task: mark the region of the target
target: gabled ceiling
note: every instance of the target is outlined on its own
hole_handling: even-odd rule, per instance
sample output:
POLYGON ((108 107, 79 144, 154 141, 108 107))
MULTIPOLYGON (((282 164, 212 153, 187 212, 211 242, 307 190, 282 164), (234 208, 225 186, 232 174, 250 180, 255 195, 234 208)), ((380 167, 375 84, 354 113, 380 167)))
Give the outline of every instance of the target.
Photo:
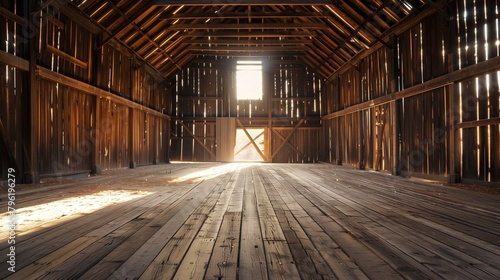
POLYGON ((230 57, 274 57, 280 60, 302 62, 325 78, 344 66, 350 63, 352 58, 362 51, 370 48, 377 44, 388 44, 387 34, 398 24, 408 18, 416 15, 424 10, 433 8, 440 9, 436 2, 447 0, 369 0, 365 1, 315 0, 306 1, 294 0, 237 0, 233 1, 225 0, 155 0, 151 1, 129 0, 72 0, 77 7, 101 26, 104 31, 97 47, 101 47, 113 40, 118 40, 165 77, 172 75, 195 59, 209 60, 230 57))

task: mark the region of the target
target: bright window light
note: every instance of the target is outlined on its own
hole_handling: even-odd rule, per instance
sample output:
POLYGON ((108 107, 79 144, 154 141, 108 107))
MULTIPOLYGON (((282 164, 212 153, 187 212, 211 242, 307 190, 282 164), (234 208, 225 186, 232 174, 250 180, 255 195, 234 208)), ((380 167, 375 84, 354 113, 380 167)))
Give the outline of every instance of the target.
POLYGON ((263 95, 262 90, 262 61, 237 61, 237 77, 236 75, 237 82, 237 100, 261 100, 263 95))

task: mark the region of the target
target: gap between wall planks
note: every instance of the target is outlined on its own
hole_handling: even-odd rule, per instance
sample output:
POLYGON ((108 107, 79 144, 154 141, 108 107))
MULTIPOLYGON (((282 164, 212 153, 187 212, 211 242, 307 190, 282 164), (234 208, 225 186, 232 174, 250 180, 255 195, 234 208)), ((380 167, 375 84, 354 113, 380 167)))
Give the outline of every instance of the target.
MULTIPOLYGON (((458 17, 445 24, 438 14, 426 18, 398 36, 393 43, 398 45, 398 56, 387 55, 387 69, 380 69, 379 61, 388 50, 379 49, 360 61, 357 69, 349 69, 324 87, 329 94, 324 94, 324 111, 328 113, 322 119, 331 127, 325 127, 323 136, 329 160, 357 166, 361 160, 365 166, 370 167, 371 158, 376 158, 383 149, 374 142, 372 148, 366 147, 374 132, 373 124, 378 122, 373 117, 371 122, 365 116, 356 123, 348 124, 340 130, 329 119, 357 119, 356 112, 378 110, 383 104, 396 102, 401 105, 391 106, 392 120, 401 120, 401 124, 394 123, 390 131, 396 132, 388 140, 395 144, 382 140, 383 146, 400 145, 388 150, 386 160, 393 163, 382 169, 398 174, 402 171, 408 174, 444 180, 457 176, 468 182, 496 183, 500 159, 495 151, 500 146, 498 108, 498 67, 499 63, 498 50, 492 47, 496 37, 491 35, 495 28, 494 8, 482 1, 477 3, 457 2, 457 7, 450 7, 451 13, 456 13, 458 17), (349 146, 349 139, 361 129, 363 138, 355 140, 364 148, 357 151, 352 150, 342 154, 338 153, 339 147, 349 146), (382 86, 388 77, 395 76, 394 86, 390 92, 382 86), (477 9, 477 21, 472 17, 465 18, 464 10, 477 9), (345 132, 338 141, 330 135, 333 131, 345 132), (453 123, 455 131, 449 132, 448 123, 453 123), (388 75, 373 75, 377 72, 382 73, 388 69, 388 75), (485 25, 488 24, 488 36, 483 36, 486 31, 485 25), (452 136, 464 134, 462 139, 452 136), (457 168, 455 162, 464 163, 457 168), (364 128, 357 128, 360 121, 364 128), (454 104, 448 104, 450 100, 454 100, 454 104), (467 46, 474 46, 471 51, 467 46), (454 94, 453 98, 449 97, 450 93, 454 94)), ((373 165, 376 170, 380 162, 377 158, 373 165)))
MULTIPOLYGON (((100 279, 130 277, 149 279, 156 275, 169 280, 186 274, 209 279, 220 273, 226 279, 253 279, 257 274, 261 280, 285 276, 292 279, 325 278, 390 279, 417 278, 421 279, 460 278, 499 278, 500 252, 499 196, 477 192, 328 164, 268 164, 175 163, 167 166, 108 171, 106 175, 77 180, 68 180, 64 186, 49 182, 44 190, 37 189, 19 198, 20 209, 32 205, 40 205, 66 198, 107 191, 153 192, 149 195, 124 203, 117 203, 93 212, 47 221, 17 236, 18 258, 17 273, 8 277, 6 270, 0 272, 2 279, 17 279, 21 277, 67 277, 100 279), (201 177, 185 177, 199 173, 201 177)), ((0 253, 7 253, 8 245, 2 242, 0 253)))

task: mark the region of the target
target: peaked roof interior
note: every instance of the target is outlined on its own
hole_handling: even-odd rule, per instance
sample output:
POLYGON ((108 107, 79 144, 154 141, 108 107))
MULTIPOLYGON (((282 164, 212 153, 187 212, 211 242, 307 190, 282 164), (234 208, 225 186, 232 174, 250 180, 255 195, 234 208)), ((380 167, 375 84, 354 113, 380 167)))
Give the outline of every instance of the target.
POLYGON ((169 76, 183 68, 194 59, 211 59, 227 57, 269 57, 289 61, 301 61, 326 79, 341 68, 349 64, 356 55, 379 44, 388 45, 395 26, 426 9, 439 8, 443 3, 433 0, 380 0, 358 1, 320 0, 301 1, 297 0, 259 0, 255 1, 241 0, 232 1, 224 0, 159 0, 149 1, 127 0, 74 0, 72 3, 102 28, 101 41, 96 43, 98 48, 113 40, 118 40, 165 77, 169 76))

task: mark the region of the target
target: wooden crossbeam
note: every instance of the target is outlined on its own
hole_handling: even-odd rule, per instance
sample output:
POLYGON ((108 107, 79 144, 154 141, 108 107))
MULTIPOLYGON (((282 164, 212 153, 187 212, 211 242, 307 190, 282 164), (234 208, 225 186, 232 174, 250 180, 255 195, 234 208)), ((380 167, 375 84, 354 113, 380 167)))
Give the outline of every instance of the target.
MULTIPOLYGON (((246 144, 239 150, 234 154, 235 156, 241 152, 249 146, 253 144, 252 143, 251 141, 246 144)), ((265 133, 263 132, 260 133, 260 134, 253 138, 253 141, 255 141, 261 136, 265 133)))
POLYGON ((299 154, 303 157, 305 157, 305 156, 297 147, 293 146, 290 142, 286 141, 286 137, 285 137, 278 131, 274 129, 272 129, 275 134, 281 139, 286 142, 283 143, 285 143, 299 154))
POLYGON ((197 142, 215 159, 216 157, 216 155, 199 139, 192 131, 183 121, 178 119, 177 121, 182 125, 185 129, 194 139, 197 142))
POLYGON ((17 68, 18 70, 25 71, 29 71, 29 62, 26 60, 22 58, 6 52, 1 50, 0 51, 0 63, 1 63, 17 68))
POLYGON ((63 59, 72 63, 82 68, 87 69, 88 64, 85 62, 76 58, 71 55, 64 52, 48 44, 45 47, 47 51, 48 51, 53 54, 58 56, 63 59))
POLYGON ((191 0, 187 1, 183 0, 158 0, 157 5, 161 6, 172 5, 195 6, 201 6, 218 4, 221 5, 244 5, 249 6, 272 5, 326 5, 330 5, 332 4, 330 0, 243 0, 235 1, 201 0, 191 0))
POLYGON ((236 19, 259 18, 263 18, 278 19, 295 17, 306 18, 316 18, 329 17, 328 13, 324 13, 318 12, 319 13, 305 12, 250 12, 252 13, 244 12, 229 12, 215 13, 202 12, 198 13, 178 13, 176 14, 166 13, 159 17, 160 20, 184 20, 207 19, 214 19, 229 18, 236 19))
POLYGON ((101 89, 80 81, 63 75, 40 66, 37 66, 36 71, 39 77, 70 87, 89 94, 108 99, 118 104, 124 105, 130 108, 137 109, 143 112, 165 119, 170 120, 170 116, 130 100, 101 89))
POLYGON ((410 87, 406 89, 389 94, 355 105, 349 107, 343 110, 339 111, 323 116, 322 119, 325 120, 331 119, 367 109, 373 107, 392 102, 396 100, 413 96, 439 88, 461 81, 492 72, 500 70, 500 57, 494 57, 487 60, 435 78, 417 85, 410 87))
POLYGON ((288 135, 284 141, 276 150, 272 155, 271 158, 271 161, 285 145, 298 128, 299 127, 301 126, 304 121, 304 119, 301 119, 293 129, 289 135, 288 135))
POLYGON ((4 17, 17 23, 23 25, 25 24, 25 19, 7 9, 3 7, 0 7, 0 15, 4 16, 4 17))
POLYGON ((291 37, 316 37, 313 33, 306 31, 261 31, 241 32, 229 30, 230 31, 199 31, 185 32, 179 35, 182 37, 200 37, 204 38, 209 37, 225 37, 248 38, 275 38, 280 37, 284 38, 291 37))
POLYGON ((248 138, 251 142, 251 143, 257 151, 263 160, 265 161, 267 160, 265 156, 260 149, 253 139, 244 126, 238 118, 237 117, 236 121, 239 127, 240 126, 242 128, 248 138))
POLYGON ((182 44, 195 45, 219 45, 242 46, 286 46, 309 45, 313 42, 309 39, 286 39, 282 40, 274 39, 269 39, 253 40, 249 38, 248 40, 228 39, 213 39, 209 40, 203 39, 195 39, 183 41, 182 44))
POLYGON ((483 126, 496 125, 500 124, 500 117, 495 117, 487 119, 472 121, 470 121, 459 123, 456 125, 456 129, 465 128, 472 128, 479 127, 483 126))
POLYGON ((283 46, 279 47, 273 46, 190 46, 187 50, 194 51, 201 51, 224 52, 277 52, 281 53, 286 52, 305 52, 308 48, 304 46, 283 46))
POLYGON ((193 55, 200 56, 208 57, 206 56, 222 56, 248 58, 274 57, 286 57, 301 56, 305 54, 305 52, 249 52, 240 51, 236 52, 228 52, 206 51, 194 51, 190 53, 193 55))
POLYGON ((175 24, 170 26, 167 30, 254 30, 277 29, 281 30, 296 29, 326 29, 329 27, 325 24, 321 23, 238 23, 234 24, 230 23, 224 23, 220 24, 214 23, 207 24, 203 23, 201 24, 175 24))

